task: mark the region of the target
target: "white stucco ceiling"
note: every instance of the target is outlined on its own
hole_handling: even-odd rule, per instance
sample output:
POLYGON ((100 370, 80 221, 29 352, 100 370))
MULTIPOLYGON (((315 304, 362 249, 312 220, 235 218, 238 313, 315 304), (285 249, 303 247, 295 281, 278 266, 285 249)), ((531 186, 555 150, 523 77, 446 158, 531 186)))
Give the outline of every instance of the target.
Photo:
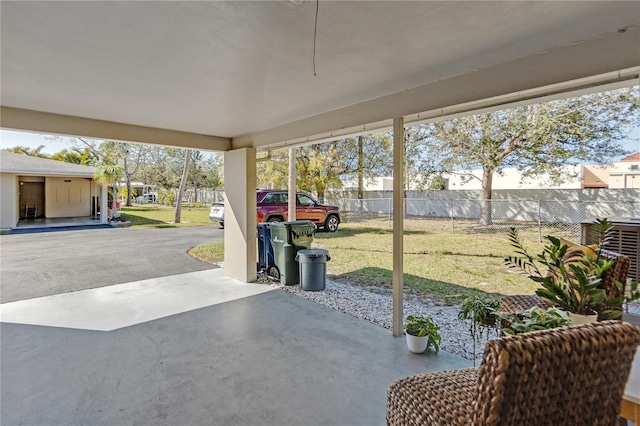
MULTIPOLYGON (((1 106, 236 139, 250 147, 254 135, 269 134, 269 129, 287 128, 314 117, 462 75, 582 43, 609 36, 623 37, 628 58, 615 63, 594 65, 594 70, 605 71, 640 65, 640 1, 465 2, 319 1, 316 53, 316 77, 311 69, 316 1, 295 1, 163 2, 146 1, 130 2, 94 1, 49 2, 1 1, 1 106)), ((538 63, 530 71, 538 75, 545 69, 563 79, 552 63, 538 63)), ((279 138, 300 136, 299 131, 265 138, 265 146, 279 138)), ((582 68, 575 60, 559 67, 574 67, 576 72, 582 68)), ((364 115, 351 123, 360 124, 370 118, 364 115)), ((579 59, 596 64, 596 57, 579 59)), ((413 107, 401 113, 420 112, 413 107)))

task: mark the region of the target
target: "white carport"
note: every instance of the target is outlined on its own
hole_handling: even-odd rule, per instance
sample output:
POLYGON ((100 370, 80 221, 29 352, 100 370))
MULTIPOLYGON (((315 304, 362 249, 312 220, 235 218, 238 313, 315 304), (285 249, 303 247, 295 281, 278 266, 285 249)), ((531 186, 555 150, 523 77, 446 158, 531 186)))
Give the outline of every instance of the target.
MULTIPOLYGON (((225 188, 229 207, 225 214, 225 268, 228 275, 244 281, 255 281, 255 152, 328 140, 394 125, 394 166, 402 167, 402 130, 404 124, 512 104, 637 84, 640 70, 640 3, 624 1, 548 2, 385 2, 349 1, 339 2, 293 0, 273 2, 1 2, 2 128, 6 128, 185 147, 225 152, 225 188), (316 6, 317 10, 316 73, 312 70, 316 6)), ((402 306, 402 182, 394 183, 394 334, 401 334, 402 306)))

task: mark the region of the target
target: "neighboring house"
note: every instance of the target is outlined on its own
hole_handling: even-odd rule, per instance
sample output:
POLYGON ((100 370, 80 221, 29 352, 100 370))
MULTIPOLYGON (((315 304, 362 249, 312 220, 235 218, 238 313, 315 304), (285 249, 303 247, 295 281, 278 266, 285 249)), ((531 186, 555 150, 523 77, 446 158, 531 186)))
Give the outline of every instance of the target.
MULTIPOLYGON (((98 217, 101 210, 106 212, 106 186, 99 185, 92 179, 96 169, 92 167, 24 155, 0 150, 0 228, 4 229, 16 227, 20 219, 88 217, 98 217)), ((106 223, 107 218, 104 214, 101 221, 106 223)))
MULTIPOLYGON (((622 189, 640 189, 640 153, 636 153, 622 159, 618 162, 608 166, 591 165, 577 166, 565 166, 567 179, 563 182, 558 184, 553 182, 548 175, 532 178, 523 179, 520 171, 515 168, 505 168, 502 175, 494 173, 492 185, 492 190, 535 189, 584 189, 599 188, 622 189)), ((482 190, 481 181, 482 171, 478 169, 471 172, 477 177, 467 181, 462 175, 451 175, 445 176, 448 190, 482 190)), ((389 191, 393 189, 393 177, 381 177, 364 181, 364 191, 389 191)), ((357 190, 357 180, 345 180, 342 191, 357 190)), ((413 184, 410 190, 419 189, 413 184)))
POLYGON ((582 189, 601 188, 608 188, 609 176, 609 166, 583 166, 583 170, 582 189))
MULTIPOLYGON (((502 170, 502 174, 497 173, 493 173, 492 188, 494 190, 527 189, 581 189, 582 175, 583 171, 581 166, 564 166, 566 178, 563 183, 554 183, 549 175, 545 174, 539 177, 523 178, 521 172, 515 168, 506 168, 502 170)), ((465 177, 460 175, 451 175, 447 177, 449 190, 478 190, 482 189, 481 179, 482 175, 482 170, 473 170, 473 174, 476 178, 466 181, 465 177)))
MULTIPOLYGON (((152 185, 139 182, 131 182, 131 187, 134 195, 133 198, 136 203, 142 204, 151 203, 155 203, 157 199, 156 185, 152 185)), ((121 182, 121 187, 126 189, 126 182, 121 182)))
POLYGON ((608 188, 613 188, 636 189, 640 188, 640 152, 621 159, 621 161, 612 165, 608 170, 609 177, 608 188))
MULTIPOLYGON (((364 191, 389 191, 393 190, 393 177, 376 177, 371 179, 364 179, 364 191)), ((342 190, 346 191, 357 190, 358 188, 358 183, 357 179, 350 179, 343 181, 342 190)))
MULTIPOLYGON (((582 170, 580 166, 566 166, 567 176, 573 176, 568 178, 565 182, 558 184, 553 184, 550 177, 547 174, 540 177, 523 179, 520 171, 514 168, 509 168, 503 169, 503 174, 494 173, 492 186, 492 190, 522 189, 581 189, 582 170)), ((479 169, 471 171, 475 177, 469 180, 465 176, 452 174, 444 176, 447 183, 447 190, 478 190, 482 189, 481 179, 483 171, 479 169)), ((384 191, 393 189, 393 177, 380 177, 369 180, 365 179, 364 186, 364 190, 369 191, 384 191)), ((357 190, 357 180, 346 180, 343 184, 342 190, 357 190)), ((408 190, 419 190, 418 185, 412 182, 408 190)))

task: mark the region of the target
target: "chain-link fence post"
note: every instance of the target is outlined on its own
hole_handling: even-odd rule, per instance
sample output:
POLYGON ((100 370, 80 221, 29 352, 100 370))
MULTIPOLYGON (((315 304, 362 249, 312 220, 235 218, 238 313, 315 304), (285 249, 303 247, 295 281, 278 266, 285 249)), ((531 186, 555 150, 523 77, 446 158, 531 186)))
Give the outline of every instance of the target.
POLYGON ((541 220, 541 200, 538 200, 538 224, 539 238, 539 242, 542 242, 541 220))
POLYGON ((451 225, 451 234, 454 234, 454 215, 453 211, 454 207, 454 203, 453 199, 449 199, 450 205, 450 215, 451 221, 450 219, 451 225))

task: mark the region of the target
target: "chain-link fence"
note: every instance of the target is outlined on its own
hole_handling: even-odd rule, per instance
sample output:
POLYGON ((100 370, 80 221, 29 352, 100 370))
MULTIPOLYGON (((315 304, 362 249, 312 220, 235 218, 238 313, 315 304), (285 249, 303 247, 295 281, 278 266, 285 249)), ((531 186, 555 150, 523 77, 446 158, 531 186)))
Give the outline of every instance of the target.
MULTIPOLYGON (((617 201, 586 202, 559 200, 499 200, 453 199, 408 198, 404 200, 405 217, 425 219, 433 222, 434 226, 447 228, 450 233, 491 233, 506 232, 511 226, 529 230, 530 235, 537 235, 539 242, 545 236, 550 234, 580 242, 581 232, 581 222, 594 217, 640 217, 640 201, 617 201)), ((386 225, 391 226, 393 207, 392 198, 357 199, 336 198, 328 200, 329 203, 339 206, 343 214, 345 222, 356 222, 371 219, 386 220, 386 225)))

